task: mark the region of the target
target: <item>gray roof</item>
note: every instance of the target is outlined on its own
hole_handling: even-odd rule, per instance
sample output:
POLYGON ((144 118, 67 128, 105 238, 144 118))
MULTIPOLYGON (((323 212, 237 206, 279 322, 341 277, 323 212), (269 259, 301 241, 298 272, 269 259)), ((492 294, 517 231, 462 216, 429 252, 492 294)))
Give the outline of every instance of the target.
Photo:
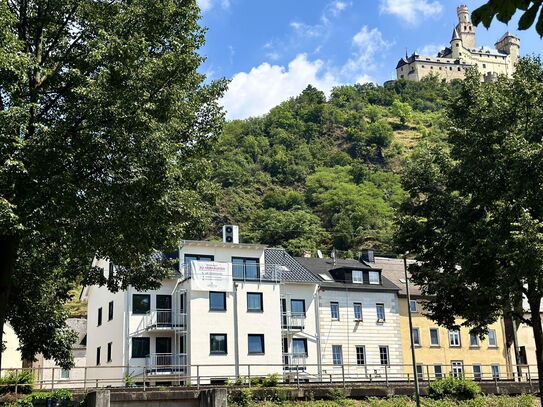
MULTIPOLYGON (((375 257, 375 261, 374 266, 380 268, 382 271, 382 275, 399 287, 400 290, 399 295, 406 295, 405 283, 404 264, 402 258, 395 258, 375 257)), ((422 295, 420 287, 410 282, 409 286, 411 295, 418 296, 422 295)), ((413 260, 407 260, 408 265, 416 262, 413 260)), ((410 277, 409 272, 407 277, 410 277)))
POLYGON ((344 268, 358 270, 380 270, 379 268, 371 266, 363 261, 339 259, 334 262, 333 259, 310 258, 304 257, 296 257, 295 259, 307 269, 324 281, 319 284, 324 288, 333 289, 346 289, 362 291, 397 291, 400 289, 384 275, 381 275, 382 285, 354 283, 335 282, 329 270, 344 268))
POLYGON ((276 265, 283 266, 280 275, 281 281, 292 282, 318 283, 321 280, 304 267, 291 256, 287 253, 285 249, 273 248, 267 248, 265 251, 265 263, 267 266, 276 265))

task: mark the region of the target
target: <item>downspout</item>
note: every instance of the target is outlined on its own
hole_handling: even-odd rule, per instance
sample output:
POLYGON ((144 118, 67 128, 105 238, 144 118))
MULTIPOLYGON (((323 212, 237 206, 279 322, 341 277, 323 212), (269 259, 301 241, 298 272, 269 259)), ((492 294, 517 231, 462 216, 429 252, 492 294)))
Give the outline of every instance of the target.
POLYGON ((318 373, 319 381, 322 381, 322 357, 321 340, 320 319, 319 314, 320 316, 320 287, 321 286, 317 285, 315 305, 316 332, 317 346, 317 361, 318 373))
POLYGON ((131 296, 130 297, 131 286, 129 286, 125 292, 124 316, 123 327, 124 347, 124 355, 123 360, 124 358, 125 371, 125 375, 130 375, 129 366, 130 357, 129 359, 130 334, 130 313, 129 315, 130 304, 129 303, 131 296))
POLYGON ((233 287, 233 297, 234 307, 233 311, 234 315, 234 346, 235 368, 235 372, 236 378, 240 376, 239 369, 239 349, 238 326, 238 309, 237 294, 237 290, 238 284, 234 282, 233 287))

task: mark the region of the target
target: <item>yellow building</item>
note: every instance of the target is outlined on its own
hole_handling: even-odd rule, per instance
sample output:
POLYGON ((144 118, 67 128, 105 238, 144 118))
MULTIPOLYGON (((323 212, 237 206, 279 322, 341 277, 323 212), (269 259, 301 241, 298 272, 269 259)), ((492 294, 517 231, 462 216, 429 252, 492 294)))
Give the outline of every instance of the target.
MULTIPOLYGON (((462 328, 458 331, 450 331, 440 326, 425 316, 422 305, 423 299, 420 289, 411 283, 410 287, 414 342, 418 373, 420 378, 438 378, 447 375, 464 376, 471 379, 488 379, 499 378, 503 379, 511 377, 511 365, 505 339, 505 331, 503 319, 489 326, 489 334, 482 340, 469 332, 466 328, 462 328)), ((395 259, 376 257, 374 267, 383 269, 381 274, 401 288, 399 295, 399 304, 400 324, 404 372, 408 374, 412 373, 412 365, 408 313, 408 303, 405 288, 404 268, 402 259, 395 259)))

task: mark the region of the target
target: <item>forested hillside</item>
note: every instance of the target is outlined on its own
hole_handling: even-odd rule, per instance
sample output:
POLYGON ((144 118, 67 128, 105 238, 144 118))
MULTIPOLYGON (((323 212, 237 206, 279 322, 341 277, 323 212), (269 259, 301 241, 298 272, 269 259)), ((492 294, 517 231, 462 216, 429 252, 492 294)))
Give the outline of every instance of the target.
POLYGON ((227 123, 213 157, 216 167, 213 174, 221 187, 214 222, 214 238, 223 224, 239 224, 244 242, 258 242, 286 248, 296 255, 305 250, 330 250, 334 247, 347 256, 362 248, 372 247, 382 252, 390 251, 395 209, 404 195, 400 183, 402 166, 409 151, 422 142, 438 142, 444 135, 442 113, 450 94, 454 93, 456 84, 444 84, 433 77, 421 82, 392 81, 382 86, 370 84, 337 87, 333 90, 328 100, 323 93, 310 85, 298 96, 275 107, 266 116, 227 123))

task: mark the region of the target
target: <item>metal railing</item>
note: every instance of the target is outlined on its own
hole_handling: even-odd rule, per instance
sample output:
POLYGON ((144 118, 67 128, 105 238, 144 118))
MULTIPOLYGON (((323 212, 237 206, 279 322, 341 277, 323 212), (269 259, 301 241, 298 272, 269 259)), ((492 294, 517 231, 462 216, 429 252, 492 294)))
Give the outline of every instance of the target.
POLYGON ((143 326, 145 330, 157 330, 166 329, 185 330, 187 327, 187 314, 172 310, 173 309, 155 309, 157 310, 152 310, 146 313, 143 318, 143 326))
POLYGON ((303 312, 282 312, 282 329, 287 330, 295 330, 300 331, 304 329, 305 327, 306 314, 303 312))
MULTIPOLYGON (((412 365, 404 364, 383 365, 379 364, 309 364, 305 354, 283 354, 287 363, 277 364, 187 364, 187 356, 183 354, 150 354, 145 365, 128 365, 80 366, 71 369, 67 377, 63 377, 61 367, 46 367, 23 369, 2 369, 0 374, 5 375, 9 371, 14 383, 3 383, 3 386, 9 386, 16 392, 29 384, 18 382, 17 377, 23 377, 23 371, 32 371, 34 378, 33 388, 52 390, 57 388, 86 389, 105 387, 141 387, 171 385, 193 386, 197 388, 221 381, 233 383, 237 380, 250 386, 251 378, 264 377, 275 372, 280 375, 279 385, 296 383, 300 387, 304 382, 317 383, 326 383, 336 385, 362 386, 368 383, 379 383, 384 386, 396 383, 413 383, 412 365)), ((489 384, 507 381, 524 382, 528 391, 537 391, 538 375, 536 365, 521 365, 517 366, 501 365, 478 365, 475 370, 472 365, 464 365, 460 371, 458 365, 435 365, 419 365, 419 381, 424 384, 446 377, 456 375, 467 379, 489 384)))
MULTIPOLYGON (((227 264, 232 274, 232 278, 237 281, 268 281, 279 282, 281 279, 281 273, 285 270, 283 266, 275 264, 250 264, 231 262, 221 262, 217 261, 216 263, 227 264)), ((180 263, 180 272, 183 279, 191 278, 192 274, 191 265, 187 263, 180 263)))

